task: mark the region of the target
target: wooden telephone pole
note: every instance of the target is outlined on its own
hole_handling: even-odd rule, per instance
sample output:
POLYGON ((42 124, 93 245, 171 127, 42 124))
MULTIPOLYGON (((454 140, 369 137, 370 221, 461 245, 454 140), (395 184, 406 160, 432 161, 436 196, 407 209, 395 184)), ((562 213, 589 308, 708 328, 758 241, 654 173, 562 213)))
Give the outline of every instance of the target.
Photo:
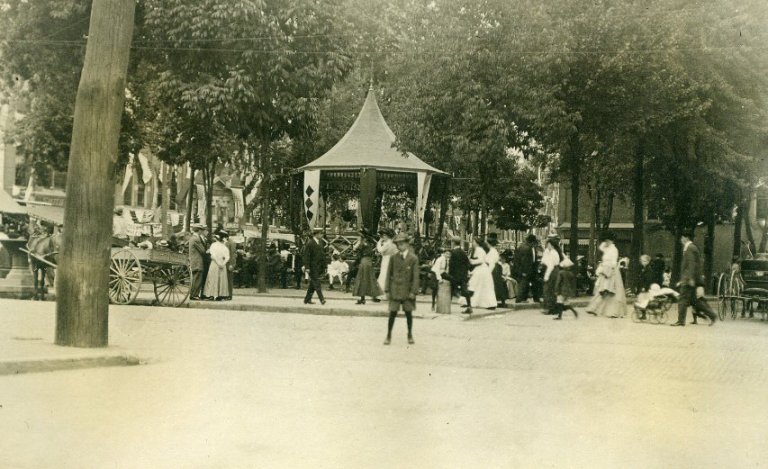
POLYGON ((93 0, 88 39, 83 69, 76 98, 66 191, 64 229, 57 273, 56 344, 65 346, 102 347, 108 344, 108 300, 114 183, 113 170, 117 157, 130 48, 133 31, 135 0, 93 0))

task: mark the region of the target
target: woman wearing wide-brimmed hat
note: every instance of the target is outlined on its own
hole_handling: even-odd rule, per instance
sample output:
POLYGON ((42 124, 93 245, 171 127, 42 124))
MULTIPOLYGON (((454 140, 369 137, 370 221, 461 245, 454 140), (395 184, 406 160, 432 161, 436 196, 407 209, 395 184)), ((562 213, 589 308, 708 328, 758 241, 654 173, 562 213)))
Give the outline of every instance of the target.
POLYGON ((374 302, 379 302, 378 297, 382 295, 382 290, 379 286, 374 270, 373 259, 375 247, 372 242, 370 234, 366 231, 360 231, 361 238, 357 249, 357 265, 358 267, 353 290, 353 296, 361 297, 356 304, 365 304, 367 297, 372 297, 374 302))
POLYGON ((614 243, 615 237, 612 232, 605 232, 601 237, 601 243, 599 248, 602 253, 602 260, 597 269, 597 278, 594 289, 594 295, 587 308, 588 314, 616 318, 626 316, 626 295, 619 267, 619 253, 614 243))

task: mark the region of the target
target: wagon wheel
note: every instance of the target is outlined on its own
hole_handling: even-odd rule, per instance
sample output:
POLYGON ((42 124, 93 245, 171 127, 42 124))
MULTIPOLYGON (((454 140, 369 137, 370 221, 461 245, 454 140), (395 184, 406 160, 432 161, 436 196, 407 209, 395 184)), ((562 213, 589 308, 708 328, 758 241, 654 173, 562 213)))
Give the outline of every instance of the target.
POLYGON ((743 286, 740 280, 735 272, 732 272, 730 278, 730 301, 731 315, 732 319, 736 319, 739 313, 743 314, 745 307, 745 300, 741 298, 743 286))
POLYGON ((137 257, 129 250, 122 250, 113 254, 111 258, 109 288, 109 297, 111 302, 115 304, 131 304, 137 296, 142 284, 142 270, 141 265, 137 257))
POLYGON ((721 273, 718 279, 717 289, 718 307, 718 316, 721 322, 724 320, 727 314, 728 305, 727 304, 727 284, 728 280, 725 273, 721 273))
POLYGON ((191 284, 191 273, 188 267, 184 265, 169 265, 157 270, 153 278, 153 283, 155 295, 159 304, 166 306, 180 306, 184 304, 189 296, 191 284))

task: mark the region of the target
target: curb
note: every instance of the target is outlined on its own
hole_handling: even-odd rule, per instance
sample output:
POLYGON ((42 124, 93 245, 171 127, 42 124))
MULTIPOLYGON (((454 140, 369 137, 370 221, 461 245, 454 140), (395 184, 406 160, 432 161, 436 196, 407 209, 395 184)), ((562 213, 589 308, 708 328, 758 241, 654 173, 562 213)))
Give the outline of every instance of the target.
POLYGON ((133 366, 138 365, 142 362, 137 357, 125 355, 105 355, 107 356, 85 357, 57 358, 49 358, 29 359, 0 361, 0 376, 56 371, 103 367, 126 366, 133 366))

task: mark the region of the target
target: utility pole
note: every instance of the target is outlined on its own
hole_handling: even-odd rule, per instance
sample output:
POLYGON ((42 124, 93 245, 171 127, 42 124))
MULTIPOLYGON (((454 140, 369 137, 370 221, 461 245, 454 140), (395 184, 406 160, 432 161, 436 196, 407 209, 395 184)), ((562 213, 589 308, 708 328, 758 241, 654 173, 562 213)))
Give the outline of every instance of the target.
POLYGON ((108 300, 114 183, 113 170, 117 160, 118 144, 135 10, 135 0, 93 0, 88 39, 83 69, 76 98, 66 191, 64 227, 58 270, 55 344, 59 345, 85 347, 105 347, 108 342, 108 300))

